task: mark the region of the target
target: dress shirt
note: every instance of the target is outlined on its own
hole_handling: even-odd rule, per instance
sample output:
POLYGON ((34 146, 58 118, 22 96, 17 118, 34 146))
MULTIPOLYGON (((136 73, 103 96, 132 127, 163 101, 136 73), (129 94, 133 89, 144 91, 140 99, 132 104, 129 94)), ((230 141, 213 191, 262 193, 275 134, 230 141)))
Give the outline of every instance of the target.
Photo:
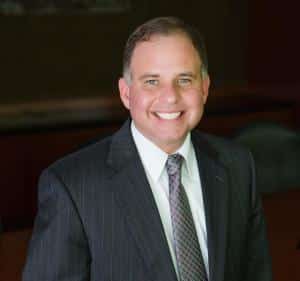
MULTIPOLYGON (((162 150, 138 131, 133 121, 132 120, 131 127, 132 135, 148 179, 160 216, 175 269, 178 277, 178 270, 176 260, 173 235, 169 199, 169 194, 168 175, 165 167, 168 156, 169 155, 162 150)), ((179 153, 184 159, 181 171, 181 181, 185 189, 188 198, 195 226, 207 273, 209 278, 209 271, 207 241, 207 235, 205 219, 205 214, 201 184, 197 160, 192 142, 190 132, 181 147, 174 153, 179 153)))

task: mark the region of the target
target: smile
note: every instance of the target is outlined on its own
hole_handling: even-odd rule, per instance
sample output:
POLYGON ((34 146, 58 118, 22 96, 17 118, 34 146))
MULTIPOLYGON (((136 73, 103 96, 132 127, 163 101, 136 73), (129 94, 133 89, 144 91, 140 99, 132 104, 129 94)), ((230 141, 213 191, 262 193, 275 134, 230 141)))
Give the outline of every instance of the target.
POLYGON ((167 120, 173 120, 177 118, 181 115, 181 112, 166 113, 156 112, 156 114, 159 118, 167 120))

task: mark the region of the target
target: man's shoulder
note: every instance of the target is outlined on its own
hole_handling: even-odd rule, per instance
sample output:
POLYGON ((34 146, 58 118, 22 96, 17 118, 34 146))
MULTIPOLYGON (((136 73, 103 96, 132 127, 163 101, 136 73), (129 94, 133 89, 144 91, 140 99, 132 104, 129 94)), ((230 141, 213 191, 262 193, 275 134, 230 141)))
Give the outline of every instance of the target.
POLYGON ((105 176, 111 173, 112 164, 117 166, 119 160, 124 158, 132 149, 133 143, 129 127, 130 122, 126 121, 121 128, 111 135, 106 135, 106 136, 89 142, 83 145, 71 153, 59 159, 48 167, 47 171, 52 171, 54 174, 68 178, 93 177, 97 177, 97 178, 105 176))
POLYGON ((204 150, 213 157, 217 157, 224 162, 230 162, 235 159, 245 158, 245 157, 249 158, 249 150, 245 147, 235 141, 231 139, 209 134, 198 130, 194 130, 192 136, 194 146, 198 146, 199 150, 204 150))
POLYGON ((79 173, 83 171, 92 170, 96 167, 101 168, 105 163, 109 149, 111 141, 111 136, 107 136, 109 137, 102 138, 82 145, 76 149, 72 152, 65 155, 57 160, 48 167, 48 170, 54 171, 57 173, 71 174, 75 174, 79 173))

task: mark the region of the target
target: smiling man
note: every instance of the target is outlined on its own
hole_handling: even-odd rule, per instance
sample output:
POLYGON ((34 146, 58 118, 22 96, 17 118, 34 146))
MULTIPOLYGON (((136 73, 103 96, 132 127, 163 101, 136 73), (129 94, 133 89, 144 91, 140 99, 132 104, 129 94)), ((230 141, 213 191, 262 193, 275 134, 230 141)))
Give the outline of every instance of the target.
POLYGON ((74 153, 56 162, 43 172, 39 186, 39 209, 23 275, 23 281, 177 281, 271 281, 271 269, 261 203, 255 188, 255 176, 252 158, 249 152, 225 140, 193 130, 202 117, 209 90, 210 81, 207 69, 207 60, 203 40, 196 30, 177 18, 165 17, 151 20, 137 28, 129 38, 125 47, 123 76, 119 81, 120 98, 132 116, 116 134, 74 153))
POLYGON ((199 54, 188 37, 181 31, 173 31, 170 35, 155 34, 146 41, 139 42, 134 49, 129 67, 125 69, 124 78, 120 78, 119 85, 122 102, 130 111, 134 124, 141 133, 165 152, 172 153, 181 146, 187 135, 200 121, 208 94, 209 82, 209 76, 203 71, 201 71, 202 63, 199 54))

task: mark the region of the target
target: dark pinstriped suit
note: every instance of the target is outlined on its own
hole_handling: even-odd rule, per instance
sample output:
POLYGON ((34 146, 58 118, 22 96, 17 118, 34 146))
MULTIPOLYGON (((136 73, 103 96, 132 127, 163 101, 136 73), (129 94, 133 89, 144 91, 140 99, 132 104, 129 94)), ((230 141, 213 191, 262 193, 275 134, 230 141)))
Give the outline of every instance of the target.
MULTIPOLYGON (((164 232, 153 196, 130 132, 128 121, 118 133, 68 156, 49 167, 41 176, 39 187, 39 209, 22 281, 175 281, 176 277, 164 232)), ((205 206, 208 240, 208 247, 211 281, 271 281, 270 263, 265 234, 265 227, 260 202, 257 197, 254 185, 253 165, 249 153, 241 148, 215 137, 193 132, 192 139, 199 164, 205 206)))

